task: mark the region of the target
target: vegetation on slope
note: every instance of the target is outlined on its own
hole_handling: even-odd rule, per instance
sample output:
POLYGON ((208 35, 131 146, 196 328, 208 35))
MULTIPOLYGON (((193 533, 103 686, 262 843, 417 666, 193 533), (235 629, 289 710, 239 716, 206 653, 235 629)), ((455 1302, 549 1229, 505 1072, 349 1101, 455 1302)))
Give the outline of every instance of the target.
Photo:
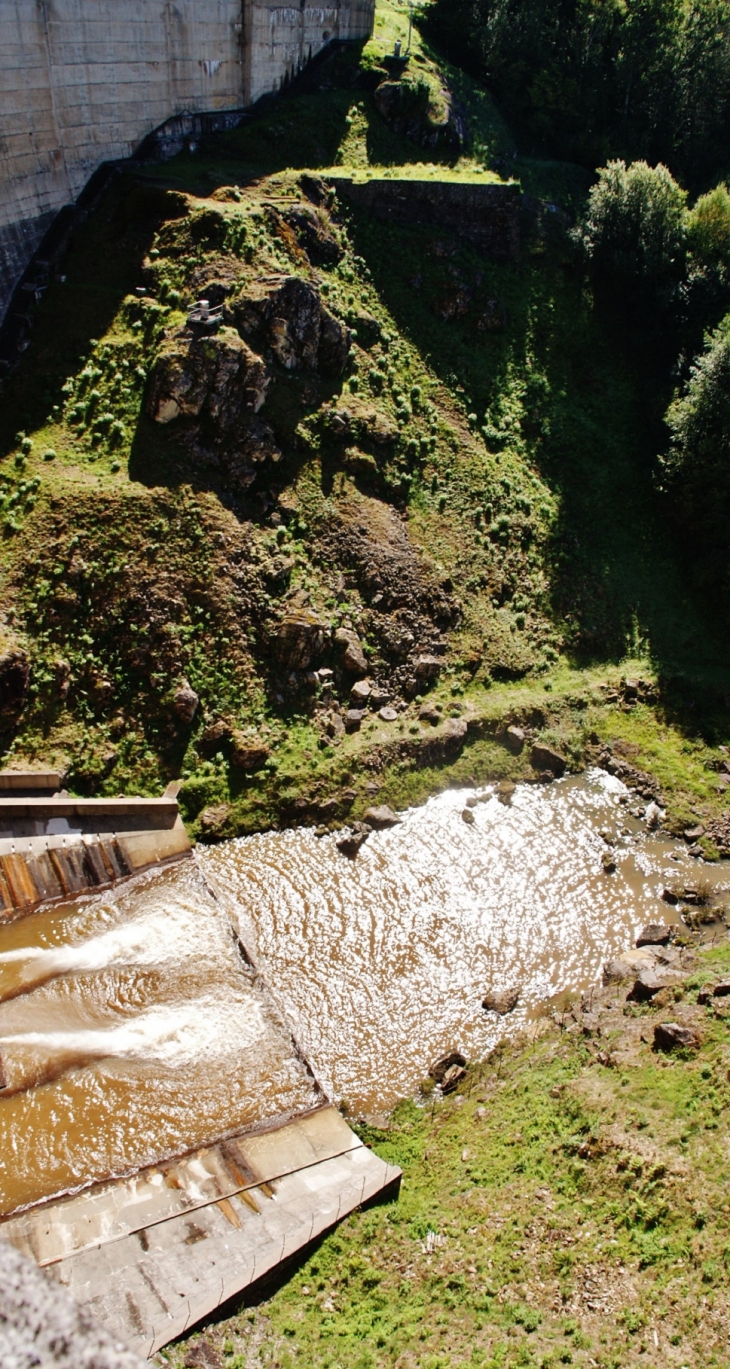
POLYGON ((513 156, 511 138, 485 92, 414 39, 406 101, 381 94, 393 85, 382 62, 407 22, 403 6, 383 3, 375 39, 363 51, 339 54, 241 128, 167 164, 124 171, 75 241, 37 316, 32 345, 4 388, 2 413, 2 724, 7 761, 57 763, 72 788, 85 792, 153 791, 181 774, 184 811, 194 833, 212 837, 294 820, 337 821, 366 807, 374 792, 407 803, 452 776, 529 775, 498 743, 499 724, 518 719, 559 741, 576 767, 594 742, 641 731, 642 765, 665 753, 663 784, 676 824, 708 817, 722 804, 718 744, 726 740, 727 642, 672 549, 653 485, 654 461, 674 383, 660 339, 626 325, 626 313, 587 288, 583 258, 553 197, 575 208, 588 186, 577 168, 513 156), (526 189, 521 262, 486 261, 455 232, 383 223, 329 195, 327 174, 382 174, 482 182, 491 157, 505 158, 526 189), (238 367, 247 348, 262 359, 267 389, 259 415, 210 407, 160 423, 153 414, 170 369, 191 367, 186 310, 203 292, 227 314, 214 346, 238 367), (285 357, 261 321, 280 284, 341 340, 336 366, 285 357), (371 706, 357 732, 342 731, 352 685, 337 632, 356 636, 376 698, 395 705, 394 723, 371 706), (435 718, 463 714, 470 723, 466 749, 454 770, 440 774, 439 729, 419 714, 428 694, 435 718), (659 681, 658 706, 610 695, 626 671, 659 681), (318 644, 307 662, 281 645, 290 619, 308 620, 318 644))

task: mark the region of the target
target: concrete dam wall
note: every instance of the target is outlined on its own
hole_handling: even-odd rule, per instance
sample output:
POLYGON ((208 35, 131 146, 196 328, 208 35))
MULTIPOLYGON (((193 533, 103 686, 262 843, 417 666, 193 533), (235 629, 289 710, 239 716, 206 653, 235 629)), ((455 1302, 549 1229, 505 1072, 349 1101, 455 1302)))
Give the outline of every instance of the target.
POLYGON ((323 5, 278 4, 271 0, 0 0, 0 322, 16 285, 60 208, 74 201, 101 162, 130 156, 148 133, 175 115, 241 109, 278 90, 331 41, 368 38, 373 25, 374 0, 331 0, 323 5))

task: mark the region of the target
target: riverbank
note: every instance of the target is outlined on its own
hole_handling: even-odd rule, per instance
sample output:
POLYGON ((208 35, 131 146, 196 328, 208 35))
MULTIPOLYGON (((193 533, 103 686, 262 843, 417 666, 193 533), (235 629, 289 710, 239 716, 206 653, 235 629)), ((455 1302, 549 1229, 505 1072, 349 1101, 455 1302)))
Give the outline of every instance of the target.
POLYGON ((405 1170, 400 1202, 351 1217, 278 1287, 268 1289, 159 1357, 157 1363, 198 1369, 357 1365, 369 1369, 397 1365, 400 1369, 580 1365, 610 1369, 660 1364, 697 1369, 726 1363, 728 1220, 730 1181, 723 1118, 730 1103, 728 999, 711 992, 730 972, 730 944, 720 928, 714 944, 677 950, 674 965, 656 967, 667 982, 643 1002, 629 1001, 637 971, 534 1024, 521 1041, 497 1049, 484 1064, 471 1067, 457 1093, 402 1103, 382 1129, 363 1128, 363 1135, 382 1157, 405 1170), (686 1047, 655 1049, 656 1029, 673 1022, 688 1031, 686 1047))

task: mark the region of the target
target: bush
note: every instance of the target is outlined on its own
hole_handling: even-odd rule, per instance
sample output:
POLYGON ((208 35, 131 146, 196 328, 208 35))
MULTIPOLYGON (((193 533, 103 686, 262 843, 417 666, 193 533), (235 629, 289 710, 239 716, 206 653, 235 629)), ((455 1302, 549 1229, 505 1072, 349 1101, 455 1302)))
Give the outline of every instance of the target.
POLYGON ((718 264, 725 266, 730 262, 730 194, 725 184, 719 184, 710 192, 700 197, 686 218, 686 235, 688 248, 694 258, 700 263, 713 265, 718 264))
POLYGON ((622 161, 614 161, 598 171, 598 180, 591 190, 586 218, 580 231, 583 243, 595 273, 609 277, 624 290, 632 287, 653 293, 669 290, 673 293, 684 272, 686 241, 685 206, 687 195, 662 164, 653 168, 643 161, 627 165, 622 161))

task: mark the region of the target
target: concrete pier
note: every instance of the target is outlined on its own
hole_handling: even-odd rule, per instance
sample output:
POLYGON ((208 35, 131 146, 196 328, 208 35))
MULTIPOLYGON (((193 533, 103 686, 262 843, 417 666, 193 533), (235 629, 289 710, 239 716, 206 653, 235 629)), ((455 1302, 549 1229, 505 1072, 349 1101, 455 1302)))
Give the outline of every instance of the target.
POLYGON ((0 924, 31 911, 42 903, 51 903, 110 886, 126 876, 191 855, 191 847, 179 813, 176 784, 160 798, 79 799, 59 790, 60 778, 49 772, 0 772, 0 924))

